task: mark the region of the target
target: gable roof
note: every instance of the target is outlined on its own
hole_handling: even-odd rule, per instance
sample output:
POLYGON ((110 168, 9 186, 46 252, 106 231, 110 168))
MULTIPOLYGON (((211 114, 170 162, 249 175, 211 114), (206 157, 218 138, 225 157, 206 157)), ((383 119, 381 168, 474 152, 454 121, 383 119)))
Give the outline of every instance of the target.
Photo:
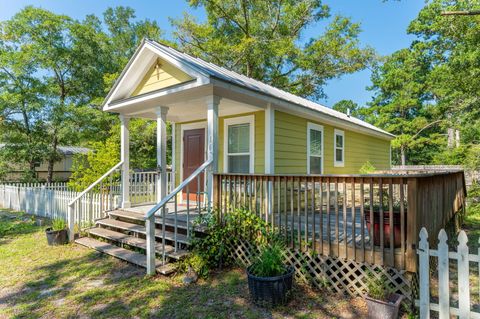
POLYGON ((129 67, 134 61, 139 52, 143 46, 147 45, 165 58, 165 57, 176 62, 195 73, 203 78, 216 79, 259 93, 302 107, 339 120, 345 122, 356 125, 381 134, 390 139, 394 138, 394 135, 371 124, 356 118, 330 108, 323 105, 295 95, 244 75, 235 72, 193 56, 187 54, 168 46, 149 39, 144 39, 142 43, 117 81, 107 97, 104 104, 108 104, 112 94, 116 89, 129 67))

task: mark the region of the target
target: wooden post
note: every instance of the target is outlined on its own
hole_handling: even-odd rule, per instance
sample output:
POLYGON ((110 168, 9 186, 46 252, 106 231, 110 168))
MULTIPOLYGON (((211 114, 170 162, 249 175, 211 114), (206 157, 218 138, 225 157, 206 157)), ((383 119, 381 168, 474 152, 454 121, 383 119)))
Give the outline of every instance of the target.
POLYGON ((75 237, 74 228, 74 210, 75 204, 71 204, 73 205, 69 205, 68 210, 68 218, 67 216, 68 224, 68 231, 69 241, 72 242, 74 241, 74 235, 75 237))
POLYGON ((147 267, 147 275, 155 275, 156 271, 156 267, 155 246, 156 243, 155 238, 155 215, 150 216, 152 217, 147 218, 145 222, 146 232, 146 245, 147 261, 146 259, 147 267))
POLYGON ((469 249, 467 245, 468 239, 466 233, 462 230, 458 236, 458 242, 457 251, 458 255, 457 259, 458 265, 458 283, 459 317, 461 319, 465 319, 470 318, 470 300, 469 267, 469 249))
POLYGON ((444 229, 441 229, 438 236, 439 243, 438 244, 438 285, 439 307, 439 319, 446 319, 450 318, 449 307, 450 309, 449 280, 449 259, 448 254, 447 235, 444 229))
POLYGON ((409 178, 407 182, 408 187, 407 196, 407 235, 406 242, 407 240, 406 251, 406 270, 412 272, 416 272, 417 270, 416 245, 418 241, 417 220, 418 199, 417 201, 418 182, 417 178, 409 178))

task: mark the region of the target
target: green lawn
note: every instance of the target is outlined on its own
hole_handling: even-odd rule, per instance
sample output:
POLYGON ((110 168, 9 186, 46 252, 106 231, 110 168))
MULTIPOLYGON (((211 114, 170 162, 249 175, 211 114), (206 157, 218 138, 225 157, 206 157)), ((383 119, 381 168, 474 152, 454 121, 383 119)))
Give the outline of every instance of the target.
POLYGON ((303 287, 296 287, 293 300, 286 306, 278 309, 270 310, 261 309, 251 304, 248 299, 248 292, 245 273, 240 269, 231 269, 214 274, 209 279, 188 287, 181 285, 181 277, 145 277, 144 270, 76 245, 68 245, 60 247, 51 247, 47 246, 43 227, 38 227, 30 216, 0 210, 0 318, 180 318, 365 318, 365 307, 361 298, 352 299, 323 292, 313 291, 303 287))

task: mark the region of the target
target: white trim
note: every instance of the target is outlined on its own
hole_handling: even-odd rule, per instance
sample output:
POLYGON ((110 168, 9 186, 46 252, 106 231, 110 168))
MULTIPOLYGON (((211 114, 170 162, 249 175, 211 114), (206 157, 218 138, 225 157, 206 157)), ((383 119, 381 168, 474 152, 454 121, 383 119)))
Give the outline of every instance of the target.
POLYGON ((269 103, 265 112, 265 174, 274 174, 274 140, 275 140, 274 136, 275 116, 274 118, 275 111, 271 104, 269 103))
POLYGON ((204 161, 207 155, 207 121, 200 121, 202 122, 198 122, 183 124, 179 124, 181 127, 181 138, 180 145, 181 143, 180 158, 180 183, 184 180, 183 176, 184 150, 184 131, 187 130, 198 129, 202 129, 202 127, 205 131, 204 153, 204 161))
POLYGON ((239 155, 250 155, 249 171, 250 175, 254 173, 254 162, 255 154, 254 156, 255 144, 255 115, 250 115, 246 116, 242 116, 238 117, 228 118, 224 120, 224 134, 223 165, 224 172, 227 173, 228 171, 228 125, 245 124, 250 124, 250 135, 249 148, 250 148, 249 153, 236 154, 239 155))
POLYGON ((343 130, 334 129, 334 155, 333 153, 334 159, 333 158, 334 163, 334 167, 344 167, 345 165, 345 135, 343 130), (341 136, 342 138, 342 148, 341 146, 342 154, 342 161, 337 161, 336 154, 337 148, 338 150, 336 143, 336 138, 337 136, 341 136))
POLYGON ((322 139, 321 160, 321 174, 325 173, 324 172, 324 146, 325 142, 324 137, 324 127, 321 125, 309 122, 308 121, 307 128, 307 174, 311 174, 310 171, 310 130, 314 130, 322 132, 321 133, 322 139))

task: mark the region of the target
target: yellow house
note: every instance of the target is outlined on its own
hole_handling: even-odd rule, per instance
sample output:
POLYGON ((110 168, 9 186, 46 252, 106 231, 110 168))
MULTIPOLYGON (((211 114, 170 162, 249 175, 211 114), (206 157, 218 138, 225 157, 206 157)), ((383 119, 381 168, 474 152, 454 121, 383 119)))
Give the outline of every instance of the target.
MULTIPOLYGON (((212 162, 206 179, 201 182, 201 188, 209 187, 210 174, 215 172, 228 173, 284 174, 358 174, 361 167, 368 161, 378 170, 390 169, 390 145, 393 135, 358 119, 213 64, 180 52, 168 46, 149 40, 144 40, 104 101, 104 111, 119 113, 122 120, 122 157, 125 161, 123 165, 128 171, 128 118, 136 117, 158 120, 158 166, 165 166, 165 122, 170 121, 174 127, 173 160, 172 165, 177 186, 210 158, 212 162)), ((128 207, 128 198, 124 198, 125 204, 128 207)))

